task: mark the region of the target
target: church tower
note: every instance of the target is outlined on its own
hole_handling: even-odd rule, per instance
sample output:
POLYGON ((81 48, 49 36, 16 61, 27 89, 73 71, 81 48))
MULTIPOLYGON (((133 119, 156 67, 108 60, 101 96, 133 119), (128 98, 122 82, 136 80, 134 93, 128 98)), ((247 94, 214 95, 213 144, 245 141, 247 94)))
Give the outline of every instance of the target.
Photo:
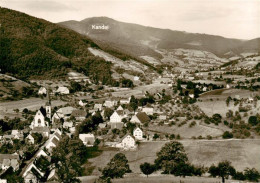
POLYGON ((47 90, 47 96, 46 109, 46 117, 50 119, 51 122, 51 102, 49 94, 49 90, 47 90))

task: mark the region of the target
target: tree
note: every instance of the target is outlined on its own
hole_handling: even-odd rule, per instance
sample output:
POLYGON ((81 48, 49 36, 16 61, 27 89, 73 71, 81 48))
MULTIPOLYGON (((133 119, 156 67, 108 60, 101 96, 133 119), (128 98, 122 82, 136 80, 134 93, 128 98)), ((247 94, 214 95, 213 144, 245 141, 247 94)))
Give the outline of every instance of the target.
POLYGON ((184 163, 184 164, 188 162, 188 158, 186 153, 182 144, 176 141, 171 141, 173 142, 166 143, 162 148, 157 154, 157 159, 155 160, 155 164, 157 169, 161 169, 165 172, 163 173, 170 173, 173 168, 180 163, 184 163))
POLYGON ((257 182, 260 178, 260 174, 255 168, 249 169, 251 168, 247 168, 243 171, 245 172, 244 175, 246 179, 250 181, 254 181, 257 182))
POLYGON ((109 108, 105 108, 104 113, 104 117, 108 119, 110 119, 110 117, 113 113, 114 111, 113 110, 109 108))
POLYGON ((146 162, 142 164, 141 163, 140 168, 143 174, 147 175, 148 178, 148 174, 149 175, 153 173, 155 169, 154 165, 153 165, 149 163, 146 162))
POLYGON ((126 157, 123 153, 117 153, 110 161, 107 165, 102 171, 102 177, 105 178, 109 178, 109 177, 113 179, 114 178, 122 178, 125 173, 130 173, 131 171, 129 167, 127 158, 126 157))
POLYGON ((73 139, 71 139, 67 136, 63 136, 63 137, 56 148, 54 150, 53 148, 53 153, 51 159, 58 171, 57 172, 59 179, 60 182, 68 183, 73 182, 80 182, 76 177, 80 176, 82 171, 82 169, 81 165, 85 162, 87 150, 86 147, 81 140, 77 138, 73 139))
POLYGON ((233 134, 231 132, 227 131, 225 131, 222 136, 223 139, 228 139, 233 138, 233 134))
POLYGON ((248 123, 252 125, 252 126, 256 126, 258 124, 258 120, 256 116, 250 116, 248 120, 248 123))
POLYGON ((208 172, 214 177, 219 176, 222 178, 222 183, 225 183, 225 178, 228 178, 229 175, 234 176, 236 172, 233 166, 231 166, 231 162, 227 161, 221 161, 223 162, 219 162, 218 166, 213 165, 210 167, 208 172))

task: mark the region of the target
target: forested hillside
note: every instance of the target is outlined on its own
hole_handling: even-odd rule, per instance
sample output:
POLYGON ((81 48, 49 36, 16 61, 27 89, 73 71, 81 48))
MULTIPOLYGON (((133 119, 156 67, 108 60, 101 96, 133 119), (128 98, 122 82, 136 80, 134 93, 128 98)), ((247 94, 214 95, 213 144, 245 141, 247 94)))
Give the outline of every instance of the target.
MULTIPOLYGON (((70 30, 44 20, 33 17, 23 13, 4 8, 0 8, 0 19, 1 23, 0 32, 0 43, 1 47, 0 62, 0 68, 2 73, 9 73, 16 77, 24 79, 33 78, 53 78, 65 76, 69 68, 82 71, 89 76, 106 84, 113 84, 113 80, 111 76, 111 63, 107 62, 103 59, 92 55, 88 50, 89 47, 99 48, 100 47, 87 37, 70 30)), ((120 52, 116 53, 121 57, 129 57, 128 55, 120 52)))

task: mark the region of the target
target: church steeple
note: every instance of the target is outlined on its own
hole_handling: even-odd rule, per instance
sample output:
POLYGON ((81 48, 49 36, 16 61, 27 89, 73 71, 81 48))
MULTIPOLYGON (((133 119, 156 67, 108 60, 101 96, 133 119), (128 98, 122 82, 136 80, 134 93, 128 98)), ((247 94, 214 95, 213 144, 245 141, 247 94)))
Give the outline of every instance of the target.
POLYGON ((49 89, 47 89, 47 95, 46 110, 46 117, 50 119, 51 121, 51 100, 49 94, 49 89))

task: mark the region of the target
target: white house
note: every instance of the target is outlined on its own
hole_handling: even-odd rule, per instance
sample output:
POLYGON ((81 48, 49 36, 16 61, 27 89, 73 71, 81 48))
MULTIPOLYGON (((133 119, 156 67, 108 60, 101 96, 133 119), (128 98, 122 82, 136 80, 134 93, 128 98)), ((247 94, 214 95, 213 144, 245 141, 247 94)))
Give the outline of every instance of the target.
POLYGON ((89 147, 93 146, 95 141, 95 137, 94 134, 79 134, 79 139, 81 139, 84 145, 88 146, 89 147))
POLYGON ((120 104, 129 104, 131 99, 131 97, 127 98, 129 99, 122 99, 120 100, 120 104))
POLYGON ((138 127, 136 128, 135 128, 133 132, 133 136, 136 138, 134 139, 141 140, 143 139, 143 131, 138 127))
POLYGON ((69 94, 70 92, 68 88, 66 87, 64 87, 60 86, 56 91, 56 93, 65 94, 69 94))
POLYGON ((148 115, 153 115, 154 111, 154 109, 153 108, 145 107, 142 109, 142 112, 144 112, 148 115))
POLYGON ((52 149, 56 147, 58 145, 59 141, 57 138, 52 138, 51 140, 47 141, 47 143, 45 145, 46 149, 50 152, 52 152, 52 149))
POLYGON ((120 110, 124 110, 122 106, 121 105, 115 110, 119 111, 120 110))
POLYGON ((125 119, 125 116, 124 116, 122 111, 114 111, 114 112, 110 117, 110 123, 112 123, 121 122, 124 117, 125 119))
POLYGON ((104 104, 105 107, 111 108, 115 106, 115 104, 116 106, 118 102, 115 100, 106 100, 104 104))
POLYGON ((103 107, 103 105, 101 104, 95 104, 94 107, 94 109, 101 111, 102 111, 103 107))
POLYGON ((10 167, 11 167, 15 170, 13 171, 17 171, 19 168, 20 163, 19 165, 19 163, 20 159, 18 154, 0 154, 0 167, 2 170, 6 170, 10 167))
POLYGON ((87 100, 85 100, 83 99, 79 101, 79 105, 83 107, 87 104, 87 100))
POLYGON ((126 150, 131 149, 135 149, 136 147, 135 139, 134 137, 130 135, 127 135, 123 137, 121 142, 116 145, 116 147, 121 148, 126 150))
POLYGON ((47 89, 45 87, 41 87, 38 92, 39 95, 41 95, 45 94, 46 96, 47 92, 47 89))
POLYGON ((30 134, 26 137, 26 139, 29 143, 34 144, 35 140, 33 136, 30 134))

